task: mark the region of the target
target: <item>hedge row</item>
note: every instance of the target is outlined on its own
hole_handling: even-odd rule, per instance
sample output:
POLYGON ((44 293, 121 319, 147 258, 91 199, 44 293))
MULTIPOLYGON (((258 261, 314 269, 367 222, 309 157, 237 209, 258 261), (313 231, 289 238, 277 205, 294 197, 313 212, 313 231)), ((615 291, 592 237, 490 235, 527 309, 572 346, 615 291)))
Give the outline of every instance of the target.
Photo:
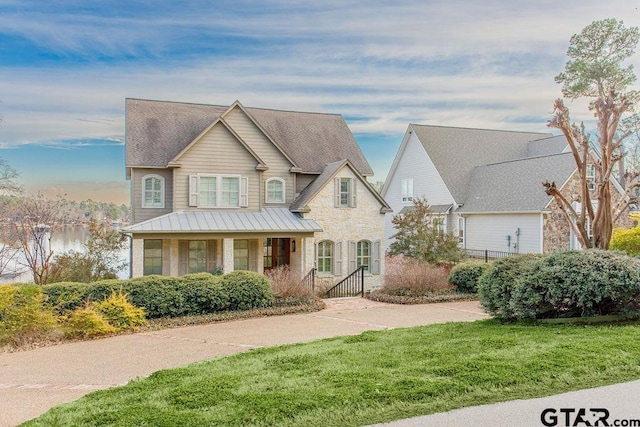
POLYGON ((558 252, 547 255, 521 255, 495 261, 480 279, 478 292, 481 303, 487 311, 495 317, 505 320, 551 318, 640 313, 640 260, 614 252, 598 250, 575 251, 558 252))
POLYGON ((477 293, 478 283, 481 276, 488 268, 491 264, 475 262, 467 262, 459 264, 452 268, 448 278, 448 283, 454 286, 458 292, 465 293, 477 293))
POLYGON ((208 273, 191 274, 180 277, 158 276, 147 276, 126 280, 111 279, 88 284, 84 283, 64 282, 45 285, 43 290, 48 302, 61 314, 71 311, 90 302, 101 301, 109 297, 114 290, 126 294, 130 302, 136 306, 144 308, 148 318, 172 317, 217 312, 227 310, 243 310, 266 307, 273 303, 273 295, 268 278, 259 274, 246 271, 235 271, 222 276, 215 276, 208 273))

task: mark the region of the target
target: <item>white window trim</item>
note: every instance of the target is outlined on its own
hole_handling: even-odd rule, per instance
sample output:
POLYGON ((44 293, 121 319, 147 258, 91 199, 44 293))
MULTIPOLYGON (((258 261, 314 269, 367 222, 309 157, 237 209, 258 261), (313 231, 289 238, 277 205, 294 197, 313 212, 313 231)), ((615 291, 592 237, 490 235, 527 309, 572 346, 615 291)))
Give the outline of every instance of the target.
POLYGON ((141 181, 142 185, 141 192, 142 198, 141 202, 142 208, 157 209, 163 209, 165 206, 165 178, 157 174, 149 174, 143 176, 141 181), (157 205, 153 204, 149 205, 145 202, 146 198, 146 194, 145 183, 147 179, 158 179, 160 182, 160 203, 157 205))
POLYGON ((366 257, 369 261, 366 265, 366 269, 364 270, 367 274, 371 272, 372 268, 373 260, 372 251, 373 253, 373 243, 369 240, 361 240, 356 243, 356 267, 365 265, 364 263, 363 263, 366 257), (365 243, 368 247, 368 256, 361 255, 360 250, 365 243))
POLYGON ((335 254, 336 245, 334 241, 326 239, 317 242, 316 257, 316 268, 319 275, 327 276, 334 275, 335 271, 335 260, 336 252, 335 254), (330 271, 321 271, 320 268, 320 244, 326 243, 329 247, 331 251, 331 256, 322 255, 322 259, 326 259, 330 260, 329 265, 330 271))
POLYGON ((357 205, 356 201, 357 197, 357 190, 356 179, 351 177, 336 177, 334 183, 334 207, 339 208, 355 208, 357 205), (347 192, 341 192, 342 188, 341 184, 343 180, 349 182, 349 188, 347 192), (346 204, 342 203, 342 194, 346 194, 348 200, 346 204))
POLYGON ((276 203, 281 204, 286 203, 286 182, 284 179, 277 177, 272 177, 274 178, 270 178, 265 181, 265 203, 276 203), (269 200, 269 191, 268 187, 270 182, 273 182, 271 181, 276 181, 281 183, 282 185, 282 200, 280 201, 269 200))
POLYGON ((414 198, 413 183, 413 178, 401 179, 401 199, 403 203, 412 203, 414 198))
POLYGON ((596 174, 595 169, 595 165, 592 163, 588 163, 586 169, 586 174, 587 186, 589 190, 595 190, 596 186, 595 185, 596 174))
POLYGON ((201 173, 189 176, 189 206, 208 209, 227 208, 242 208, 248 206, 248 178, 240 175, 232 174, 216 174, 201 173), (200 205, 200 177, 216 177, 216 205, 200 205), (238 205, 224 205, 222 202, 222 193, 223 179, 225 178, 234 178, 238 179, 238 205))

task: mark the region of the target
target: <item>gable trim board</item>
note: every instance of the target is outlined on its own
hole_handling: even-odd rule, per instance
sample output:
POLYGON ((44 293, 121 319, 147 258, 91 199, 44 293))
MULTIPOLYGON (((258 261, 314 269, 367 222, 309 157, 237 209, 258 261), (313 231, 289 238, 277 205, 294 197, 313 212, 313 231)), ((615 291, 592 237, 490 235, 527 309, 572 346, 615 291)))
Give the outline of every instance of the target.
MULTIPOLYGON (((289 209, 293 212, 305 213, 310 211, 308 204, 325 186, 334 180, 337 175, 344 167, 348 167, 365 187, 378 201, 382 206, 379 213, 385 213, 392 212, 391 208, 383 198, 379 194, 355 168, 350 161, 345 159, 341 161, 336 162, 326 165, 323 171, 310 185, 305 188, 291 205, 289 209)), ((356 189, 354 186, 352 197, 355 201, 355 193, 356 189)))
POLYGON ((222 114, 222 118, 230 114, 235 108, 239 108, 259 130, 269 141, 272 145, 276 147, 281 154, 290 162, 292 171, 297 171, 301 172, 300 168, 294 162, 280 146, 277 142, 273 140, 269 134, 255 119, 244 107, 237 99, 228 109, 225 113, 222 114))
POLYGON ((180 167, 180 158, 208 134, 216 125, 220 124, 224 126, 231 134, 254 158, 258 164, 256 166, 256 170, 267 170, 268 168, 264 162, 255 152, 229 125, 223 118, 218 118, 173 158, 167 165, 168 166, 180 167))
MULTIPOLYGON (((414 125, 410 125, 406 132, 398 152, 395 157, 382 189, 381 196, 386 199, 392 179, 395 175, 398 167, 404 155, 408 148, 414 148, 410 145, 415 145, 418 152, 426 157, 424 160, 428 163, 426 169, 433 169, 437 176, 438 181, 443 185, 446 191, 446 198, 455 204, 457 202, 448 188, 442 176, 432 161, 424 147, 421 143, 413 128, 414 125)), ((416 181, 413 185, 414 191, 414 196, 415 198, 416 185, 416 181)), ((417 155, 414 161, 421 161, 417 155)), ((412 203, 405 203, 408 205, 412 205, 412 203)), ((412 178, 415 178, 412 173, 412 178)), ((440 199, 436 202, 439 203, 440 199)))

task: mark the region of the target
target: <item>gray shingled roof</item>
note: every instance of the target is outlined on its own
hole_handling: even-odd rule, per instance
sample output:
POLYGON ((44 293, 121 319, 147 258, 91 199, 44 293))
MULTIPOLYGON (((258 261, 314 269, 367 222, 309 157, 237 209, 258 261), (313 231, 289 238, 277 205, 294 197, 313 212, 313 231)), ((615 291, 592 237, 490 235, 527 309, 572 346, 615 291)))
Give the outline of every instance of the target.
MULTIPOLYGON (((448 214, 450 210, 453 206, 452 204, 444 204, 442 205, 429 205, 429 208, 432 213, 437 214, 448 214)), ((406 206, 401 209, 399 213, 401 214, 405 214, 405 213, 414 211, 417 207, 413 205, 410 206, 406 206)))
POLYGON ((560 135, 547 138, 531 141, 527 145, 527 157, 534 157, 543 156, 562 153, 566 149, 568 149, 568 144, 565 135, 560 135))
POLYGON ((528 145, 530 141, 548 138, 552 134, 461 128, 410 124, 412 128, 440 174, 457 204, 465 204, 465 198, 474 168, 492 163, 524 158, 528 156, 528 145))
POLYGON ((265 208, 260 211, 247 212, 239 211, 220 211, 216 210, 206 211, 179 211, 171 213, 123 228, 123 232, 144 233, 223 233, 246 232, 290 232, 305 233, 320 232, 324 230, 314 220, 302 218, 299 214, 293 213, 286 208, 265 208))
POLYGON ((464 213, 499 212, 538 212, 543 210, 551 200, 550 196, 546 195, 542 183, 547 180, 554 181, 560 186, 569 178, 576 168, 572 153, 564 153, 554 155, 537 157, 491 164, 474 168, 472 172, 465 203, 456 211, 464 213))
POLYGON ((327 183, 347 162, 346 160, 342 160, 326 165, 320 175, 313 180, 299 195, 292 203, 289 208, 293 212, 301 212, 306 211, 309 209, 307 205, 319 190, 320 191, 327 183))
MULTIPOLYGON (((320 175, 311 182, 299 195, 288 208, 293 212, 307 212, 309 208, 307 205, 315 196, 336 174, 336 173, 346 165, 352 169, 357 175, 357 171, 350 161, 346 159, 335 162, 325 165, 320 175)), ((391 212, 392 210, 386 202, 372 186, 367 182, 365 178, 361 177, 362 184, 377 198, 381 205, 381 212, 391 212)))
MULTIPOLYGON (((126 99, 126 167, 165 167, 184 148, 226 111, 229 107, 211 105, 134 99, 126 99)), ((273 110, 253 108, 244 108, 302 171, 309 173, 321 173, 327 163, 348 159, 360 173, 366 176, 374 174, 372 170, 341 115, 273 110)))

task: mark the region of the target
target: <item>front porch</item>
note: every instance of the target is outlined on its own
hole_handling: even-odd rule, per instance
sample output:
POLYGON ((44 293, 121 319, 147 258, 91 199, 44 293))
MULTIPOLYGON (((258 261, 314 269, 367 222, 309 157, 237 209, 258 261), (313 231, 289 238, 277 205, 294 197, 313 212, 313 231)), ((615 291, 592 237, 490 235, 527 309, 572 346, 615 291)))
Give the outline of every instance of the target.
POLYGON ((291 270, 303 276, 314 266, 314 237, 317 232, 322 232, 322 228, 314 221, 303 217, 284 208, 265 208, 259 211, 204 210, 175 212, 132 225, 122 230, 131 235, 131 277, 155 274, 174 276, 200 272, 227 273, 236 270, 246 270, 262 273, 266 270, 282 265, 289 265, 291 270))
POLYGON ((314 249, 313 235, 304 237, 296 236, 287 237, 266 235, 262 236, 219 237, 211 236, 182 236, 178 237, 158 236, 146 236, 142 238, 132 238, 132 277, 154 274, 173 276, 202 272, 217 273, 226 273, 236 270, 246 270, 262 273, 278 266, 288 265, 290 270, 304 276, 314 265, 313 253, 314 249))

